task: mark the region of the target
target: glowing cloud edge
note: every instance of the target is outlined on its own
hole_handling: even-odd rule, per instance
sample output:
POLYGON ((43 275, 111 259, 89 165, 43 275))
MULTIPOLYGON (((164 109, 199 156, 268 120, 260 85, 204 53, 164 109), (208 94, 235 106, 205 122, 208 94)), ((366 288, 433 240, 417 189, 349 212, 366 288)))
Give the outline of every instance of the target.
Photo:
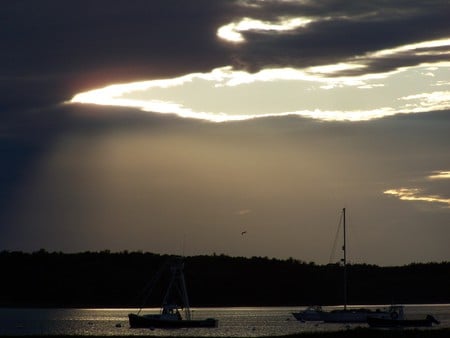
MULTIPOLYGON (((289 68, 273 69, 266 69, 254 74, 241 71, 234 71, 231 66, 217 68, 208 73, 194 73, 171 79, 154 80, 112 85, 77 94, 67 103, 77 103, 116 106, 135 108, 150 112, 177 115, 181 117, 207 120, 213 122, 239 121, 260 118, 290 116, 298 116, 326 121, 347 121, 352 122, 365 121, 401 114, 421 113, 433 110, 439 110, 450 109, 450 91, 440 91, 429 93, 424 93, 398 98, 405 101, 420 100, 415 103, 410 103, 398 108, 384 107, 368 110, 356 110, 346 111, 313 109, 315 110, 302 110, 256 115, 249 114, 231 115, 223 113, 195 111, 178 103, 159 100, 133 100, 122 97, 126 94, 153 88, 169 88, 179 86, 198 79, 214 82, 214 87, 235 86, 257 82, 264 82, 282 80, 299 80, 317 83, 323 83, 322 89, 329 89, 342 86, 355 86, 359 88, 370 87, 366 81, 385 77, 406 70, 406 68, 383 74, 366 74, 358 77, 324 78, 322 72, 354 66, 345 64, 340 65, 301 70, 289 68), (318 74, 312 74, 318 70, 318 74)), ((450 67, 450 63, 441 63, 436 66, 450 67)), ((425 64, 419 67, 427 67, 431 65, 425 64)))
POLYGON ((401 200, 406 201, 413 201, 422 202, 435 203, 444 204, 446 208, 450 208, 450 198, 444 198, 438 195, 422 195, 422 190, 417 188, 398 188, 396 189, 390 189, 383 192, 384 194, 396 196, 401 200))

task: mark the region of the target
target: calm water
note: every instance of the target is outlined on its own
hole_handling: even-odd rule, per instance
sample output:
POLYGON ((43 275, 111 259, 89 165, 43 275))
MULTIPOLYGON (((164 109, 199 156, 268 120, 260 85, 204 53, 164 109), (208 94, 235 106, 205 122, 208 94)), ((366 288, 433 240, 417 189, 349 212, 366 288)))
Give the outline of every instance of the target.
MULTIPOLYGON (((211 308, 193 309, 193 319, 212 317, 219 319, 219 327, 206 329, 176 329, 172 330, 154 329, 129 329, 127 314, 137 310, 131 309, 14 309, 6 308, 0 309, 0 335, 54 335, 58 334, 75 335, 137 335, 208 336, 221 336, 248 337, 272 335, 282 335, 307 331, 325 331, 346 329, 346 324, 302 323, 298 321, 291 315, 291 311, 297 311, 304 308, 298 307, 256 307, 252 308, 211 308)), ((444 305, 405 305, 405 315, 409 318, 420 318, 427 314, 433 314, 441 323, 438 327, 450 328, 450 304, 444 305)), ((158 309, 147 309, 145 313, 157 313, 158 309)), ((366 325, 356 324, 351 327, 364 326, 366 325)))

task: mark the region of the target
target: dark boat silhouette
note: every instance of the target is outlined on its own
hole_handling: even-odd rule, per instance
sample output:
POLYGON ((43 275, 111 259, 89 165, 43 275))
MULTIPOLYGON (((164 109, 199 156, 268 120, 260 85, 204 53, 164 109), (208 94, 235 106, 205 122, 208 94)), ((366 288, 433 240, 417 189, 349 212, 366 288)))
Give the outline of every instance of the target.
POLYGON ((210 328, 218 326, 218 320, 211 318, 197 320, 192 318, 188 298, 183 271, 184 265, 183 261, 177 257, 169 264, 171 276, 164 298, 160 313, 158 314, 140 314, 142 307, 137 314, 131 313, 128 315, 130 328, 190 328, 195 327, 210 328))

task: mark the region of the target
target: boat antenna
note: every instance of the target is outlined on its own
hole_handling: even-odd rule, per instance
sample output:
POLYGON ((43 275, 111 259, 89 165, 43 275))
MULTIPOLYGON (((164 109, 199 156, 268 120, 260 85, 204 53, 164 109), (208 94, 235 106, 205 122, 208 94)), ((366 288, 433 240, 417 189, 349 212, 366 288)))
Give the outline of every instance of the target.
POLYGON ((344 277, 344 310, 348 309, 347 308, 347 269, 346 262, 347 264, 346 252, 346 208, 343 208, 342 212, 343 222, 343 242, 344 240, 343 247, 344 254, 343 257, 344 277))

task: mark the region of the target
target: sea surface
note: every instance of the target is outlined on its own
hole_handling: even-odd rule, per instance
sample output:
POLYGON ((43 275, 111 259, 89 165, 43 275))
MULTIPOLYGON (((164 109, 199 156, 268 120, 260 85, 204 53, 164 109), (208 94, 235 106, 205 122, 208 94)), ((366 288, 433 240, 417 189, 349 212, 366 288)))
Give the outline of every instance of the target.
MULTIPOLYGON (((306 323, 299 322, 292 316, 291 312, 304 309, 304 307, 227 307, 223 308, 192 308, 193 319, 201 319, 212 317, 219 320, 218 328, 162 329, 129 329, 127 313, 136 313, 139 309, 56 309, 0 308, 0 335, 98 335, 140 335, 163 336, 187 336, 246 337, 282 335, 304 332, 344 330, 348 328, 366 327, 366 324, 331 324, 310 322, 306 323)), ((450 328, 450 304, 440 304, 438 305, 405 305, 405 317, 410 318, 421 318, 430 313, 442 323, 435 328, 450 328)), ((158 309, 143 309, 141 313, 158 313, 158 309)), ((378 308, 381 306, 368 306, 363 307, 378 308)), ((326 309, 336 309, 340 307, 327 307, 326 309)), ((428 330, 433 328, 423 328, 428 330)))

